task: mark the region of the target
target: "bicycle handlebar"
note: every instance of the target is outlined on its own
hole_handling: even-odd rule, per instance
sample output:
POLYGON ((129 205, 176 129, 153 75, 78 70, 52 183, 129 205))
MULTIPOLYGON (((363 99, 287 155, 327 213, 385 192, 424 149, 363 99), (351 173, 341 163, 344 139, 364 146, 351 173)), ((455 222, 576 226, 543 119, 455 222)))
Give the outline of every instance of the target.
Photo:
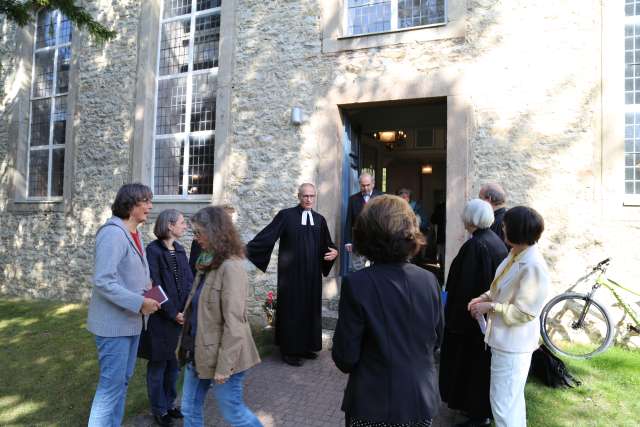
POLYGON ((597 270, 601 269, 609 264, 611 260, 610 256, 609 258, 607 258, 598 263, 593 269, 594 271, 597 270))

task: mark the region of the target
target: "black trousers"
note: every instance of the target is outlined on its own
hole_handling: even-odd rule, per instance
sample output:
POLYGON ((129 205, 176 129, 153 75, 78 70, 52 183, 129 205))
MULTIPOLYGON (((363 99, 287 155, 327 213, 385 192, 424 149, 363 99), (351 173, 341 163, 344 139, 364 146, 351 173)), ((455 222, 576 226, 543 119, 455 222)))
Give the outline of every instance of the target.
POLYGON ((154 415, 161 416, 166 414, 168 410, 172 409, 177 396, 176 385, 179 372, 177 361, 175 358, 173 360, 149 361, 147 367, 147 388, 149 401, 151 406, 151 410, 154 415))

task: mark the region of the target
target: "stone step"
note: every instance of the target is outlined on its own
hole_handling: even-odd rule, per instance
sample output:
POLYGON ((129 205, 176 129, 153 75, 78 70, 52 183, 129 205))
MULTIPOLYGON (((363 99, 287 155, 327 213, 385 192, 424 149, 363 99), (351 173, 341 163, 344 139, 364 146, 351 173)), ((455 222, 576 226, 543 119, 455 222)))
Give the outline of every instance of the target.
POLYGON ((323 329, 322 332, 322 350, 330 350, 332 347, 332 341, 334 333, 334 330, 323 329))
POLYGON ((321 311, 322 321, 322 326, 323 330, 334 330, 338 319, 338 311, 330 309, 324 306, 323 306, 321 311))

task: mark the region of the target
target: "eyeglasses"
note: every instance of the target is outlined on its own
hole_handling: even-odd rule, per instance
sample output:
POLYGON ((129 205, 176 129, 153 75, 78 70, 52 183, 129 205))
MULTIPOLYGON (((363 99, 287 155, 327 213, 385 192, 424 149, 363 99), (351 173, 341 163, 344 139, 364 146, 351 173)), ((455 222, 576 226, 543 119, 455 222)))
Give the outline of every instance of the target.
POLYGON ((317 196, 315 195, 301 195, 300 197, 303 199, 313 199, 317 196))

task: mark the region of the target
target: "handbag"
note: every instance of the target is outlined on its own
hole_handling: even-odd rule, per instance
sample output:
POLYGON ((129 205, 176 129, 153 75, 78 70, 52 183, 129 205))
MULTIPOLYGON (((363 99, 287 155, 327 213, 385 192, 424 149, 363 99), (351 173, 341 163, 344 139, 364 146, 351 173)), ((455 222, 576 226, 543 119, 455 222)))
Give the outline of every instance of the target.
POLYGON ((581 381, 574 377, 569 371, 567 367, 562 360, 557 357, 543 344, 538 349, 533 352, 531 362, 529 374, 537 378, 545 385, 554 388, 561 388, 566 387, 571 388, 576 387, 581 385, 581 381))

